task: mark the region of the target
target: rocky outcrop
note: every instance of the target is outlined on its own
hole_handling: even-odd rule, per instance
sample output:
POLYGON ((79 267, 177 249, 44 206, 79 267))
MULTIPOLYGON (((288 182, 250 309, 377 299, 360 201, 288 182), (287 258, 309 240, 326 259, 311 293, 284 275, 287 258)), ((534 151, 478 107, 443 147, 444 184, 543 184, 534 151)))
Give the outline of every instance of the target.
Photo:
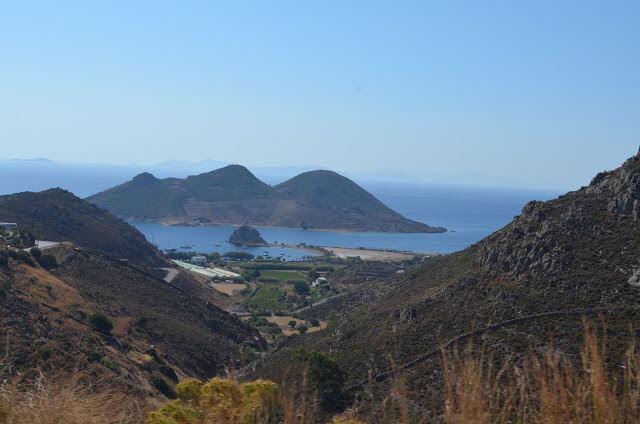
MULTIPOLYGON (((593 247, 588 244, 596 237, 610 235, 612 243, 624 250, 625 246, 623 240, 627 238, 623 233, 629 229, 620 223, 626 220, 640 218, 640 154, 629 159, 618 169, 597 174, 588 186, 547 202, 531 201, 524 207, 520 216, 515 217, 512 223, 490 236, 477 246, 477 252, 474 256, 474 263, 492 273, 505 273, 511 276, 518 276, 528 272, 551 275, 572 267, 577 256, 575 248, 581 248, 581 253, 593 247), (620 238, 614 237, 619 232, 620 238)), ((604 257, 595 256, 597 261, 607 261, 604 257)))
POLYGON ((229 239, 229 243, 236 245, 250 245, 254 246, 259 245, 265 245, 266 241, 261 237, 259 233, 255 228, 245 225, 244 225, 237 228, 232 234, 229 239))

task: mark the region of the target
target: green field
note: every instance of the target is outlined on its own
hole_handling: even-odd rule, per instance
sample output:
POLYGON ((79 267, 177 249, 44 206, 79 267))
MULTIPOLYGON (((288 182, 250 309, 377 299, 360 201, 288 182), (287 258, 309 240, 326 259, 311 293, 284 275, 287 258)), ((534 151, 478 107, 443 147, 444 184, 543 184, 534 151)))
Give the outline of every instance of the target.
POLYGON ((259 272, 261 277, 276 279, 280 281, 300 280, 307 281, 308 277, 301 275, 294 271, 270 270, 264 270, 259 272))
POLYGON ((250 307, 267 310, 281 310, 285 309, 287 305, 282 300, 284 292, 279 288, 275 286, 261 285, 253 296, 245 301, 245 304, 250 307))

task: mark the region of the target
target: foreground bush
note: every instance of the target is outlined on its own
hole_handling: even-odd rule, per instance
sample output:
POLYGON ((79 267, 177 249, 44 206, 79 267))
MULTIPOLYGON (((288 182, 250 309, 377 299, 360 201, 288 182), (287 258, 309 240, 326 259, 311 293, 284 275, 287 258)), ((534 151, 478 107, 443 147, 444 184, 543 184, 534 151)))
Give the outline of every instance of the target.
POLYGON ((179 399, 166 404, 157 412, 150 413, 146 424, 178 424, 207 423, 248 424, 269 422, 270 417, 275 417, 278 403, 278 386, 270 381, 258 380, 254 382, 239 384, 229 380, 215 378, 206 383, 192 379, 178 384, 175 390, 179 399))

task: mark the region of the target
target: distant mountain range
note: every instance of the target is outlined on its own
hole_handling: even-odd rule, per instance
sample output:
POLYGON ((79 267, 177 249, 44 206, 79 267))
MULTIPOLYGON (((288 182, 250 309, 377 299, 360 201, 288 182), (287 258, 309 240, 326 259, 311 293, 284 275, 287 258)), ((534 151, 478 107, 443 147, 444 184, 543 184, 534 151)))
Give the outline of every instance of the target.
POLYGON ((444 228, 431 226, 405 218, 385 205, 352 181, 332 171, 318 170, 306 172, 273 187, 256 178, 248 169, 239 165, 230 165, 213 171, 181 179, 175 178, 158 179, 149 173, 142 173, 125 183, 91 196, 86 199, 126 220, 140 220, 160 222, 168 224, 203 225, 242 225, 313 229, 394 232, 445 232, 444 228))

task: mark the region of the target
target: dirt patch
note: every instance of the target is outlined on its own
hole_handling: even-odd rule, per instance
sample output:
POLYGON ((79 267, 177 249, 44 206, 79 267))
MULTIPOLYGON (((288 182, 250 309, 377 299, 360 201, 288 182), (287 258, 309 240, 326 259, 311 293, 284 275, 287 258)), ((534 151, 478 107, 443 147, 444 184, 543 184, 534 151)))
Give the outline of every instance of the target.
POLYGON ((296 321, 296 326, 300 324, 307 325, 308 329, 307 332, 308 333, 319 331, 327 327, 327 323, 323 321, 319 321, 320 326, 316 327, 313 327, 306 323, 307 321, 287 316, 273 316, 271 317, 266 317, 267 321, 273 322, 279 325, 283 330, 283 334, 289 335, 296 334, 300 333, 296 330, 290 330, 289 321, 296 321))
POLYGON ((245 284, 225 283, 210 283, 210 286, 217 290, 230 296, 234 296, 234 292, 237 292, 245 288, 245 284))

